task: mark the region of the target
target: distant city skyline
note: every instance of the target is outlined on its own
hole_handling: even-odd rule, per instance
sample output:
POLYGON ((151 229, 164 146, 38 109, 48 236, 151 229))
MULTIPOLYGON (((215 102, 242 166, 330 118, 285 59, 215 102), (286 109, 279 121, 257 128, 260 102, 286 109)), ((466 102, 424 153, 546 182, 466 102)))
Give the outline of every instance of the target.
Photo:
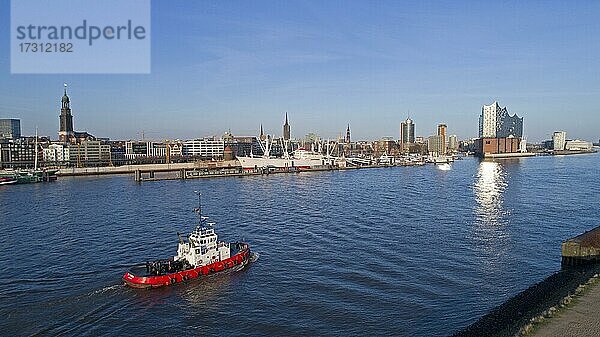
MULTIPOLYGON (((152 9, 152 74, 145 75, 10 75, 9 49, 0 52, 0 118, 20 118, 22 135, 33 135, 37 125, 40 134, 57 139, 63 82, 68 83, 75 129, 114 139, 140 139, 143 131, 147 139, 181 138, 186 139, 222 134, 228 130, 237 135, 258 135, 261 123, 265 133, 280 136, 287 111, 293 139, 313 132, 324 138, 344 137, 347 125, 352 126, 352 140, 392 137, 398 140, 400 123, 409 117, 416 123, 415 136, 436 135, 436 125, 443 123, 460 139, 478 137, 478 120, 482 106, 497 101, 524 120, 523 135, 530 143, 551 139, 554 131, 563 129, 572 137, 596 142, 600 136, 600 116, 596 101, 600 92, 599 23, 600 3, 591 1, 530 3, 417 2, 413 3, 385 2, 241 2, 214 3, 154 1, 152 9)), ((4 1, 0 5, 0 44, 9 45, 10 2, 4 1)))

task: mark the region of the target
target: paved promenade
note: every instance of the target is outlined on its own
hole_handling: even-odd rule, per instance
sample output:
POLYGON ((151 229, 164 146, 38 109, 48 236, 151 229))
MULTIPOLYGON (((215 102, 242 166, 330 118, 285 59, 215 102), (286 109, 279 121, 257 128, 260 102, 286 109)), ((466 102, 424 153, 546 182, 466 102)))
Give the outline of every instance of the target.
POLYGON ((596 282, 594 285, 590 285, 590 288, 585 291, 582 296, 577 298, 567 309, 563 309, 557 316, 550 319, 531 335, 537 337, 588 337, 592 337, 600 336, 600 282, 596 282))

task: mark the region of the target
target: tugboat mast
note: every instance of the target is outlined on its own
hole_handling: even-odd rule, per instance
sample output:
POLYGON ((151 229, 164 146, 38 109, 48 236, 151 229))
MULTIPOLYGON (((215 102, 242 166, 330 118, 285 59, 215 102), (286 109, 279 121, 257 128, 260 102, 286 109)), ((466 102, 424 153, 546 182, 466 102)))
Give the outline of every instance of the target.
POLYGON ((202 227, 203 224, 205 219, 204 219, 202 215, 201 196, 201 192, 197 191, 193 191, 198 195, 198 207, 194 209, 194 212, 197 213, 198 219, 198 226, 202 227))
POLYGON ((198 194, 198 207, 196 208, 194 208, 194 212, 198 215, 198 226, 196 227, 205 227, 204 224, 206 219, 208 219, 208 217, 202 216, 202 193, 199 192, 201 191, 194 191, 194 193, 198 194))

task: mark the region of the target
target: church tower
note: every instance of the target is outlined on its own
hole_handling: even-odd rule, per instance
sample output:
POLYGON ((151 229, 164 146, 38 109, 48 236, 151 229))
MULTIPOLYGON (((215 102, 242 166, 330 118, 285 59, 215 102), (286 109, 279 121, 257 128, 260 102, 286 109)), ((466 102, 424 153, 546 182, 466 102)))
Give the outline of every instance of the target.
POLYGON ((265 141, 266 139, 266 137, 263 131, 263 127, 261 123, 260 128, 260 135, 259 137, 260 141, 265 141))
POLYGON ((71 113, 70 100, 67 94, 67 85, 65 82, 64 87, 64 94, 61 100, 60 126, 59 133, 59 141, 64 142, 69 142, 74 137, 73 124, 73 117, 71 113))
POLYGON ((348 124, 346 132, 346 137, 345 141, 346 143, 350 143, 351 138, 350 137, 351 133, 350 135, 350 129, 349 124, 348 124))
POLYGON ((288 116, 286 111, 285 125, 284 123, 283 130, 283 136, 284 140, 290 140, 291 133, 290 126, 288 122, 288 116))

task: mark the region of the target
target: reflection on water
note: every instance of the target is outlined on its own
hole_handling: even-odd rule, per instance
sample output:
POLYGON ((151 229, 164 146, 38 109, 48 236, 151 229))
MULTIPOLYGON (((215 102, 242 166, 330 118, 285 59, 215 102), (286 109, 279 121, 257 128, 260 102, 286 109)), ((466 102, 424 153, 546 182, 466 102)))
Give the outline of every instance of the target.
MULTIPOLYGON (((226 292, 230 291, 230 287, 233 279, 236 275, 232 274, 232 271, 225 271, 218 274, 209 276, 196 280, 192 280, 189 285, 179 288, 181 298, 183 298, 190 306, 202 308, 211 303, 217 300, 226 292)), ((237 272, 241 272, 238 269, 237 272)))
POLYGON ((479 166, 474 187, 474 189, 477 205, 475 212, 478 221, 486 225, 497 225, 501 224, 503 216, 508 214, 503 207, 504 200, 503 193, 507 186, 506 175, 501 164, 497 162, 482 161, 479 166))
POLYGON ((506 265, 505 261, 511 241, 510 229, 507 225, 510 213, 505 206, 505 194, 508 183, 506 168, 503 163, 483 161, 479 165, 473 186, 476 203, 474 207, 475 223, 473 228, 472 237, 477 256, 479 272, 485 278, 494 278, 505 272, 506 265))

